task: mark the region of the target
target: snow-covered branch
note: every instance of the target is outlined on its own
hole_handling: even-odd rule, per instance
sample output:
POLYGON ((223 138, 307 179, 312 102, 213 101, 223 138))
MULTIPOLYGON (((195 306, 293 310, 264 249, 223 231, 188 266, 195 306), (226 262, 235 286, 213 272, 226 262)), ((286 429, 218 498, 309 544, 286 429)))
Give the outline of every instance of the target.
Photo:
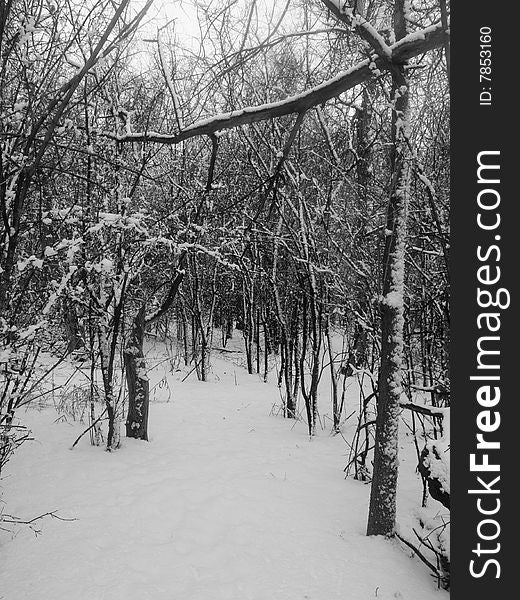
POLYGON ((353 28, 363 40, 367 42, 379 57, 389 60, 392 58, 392 51, 378 31, 360 14, 355 12, 346 0, 322 0, 323 4, 327 7, 336 18, 349 27, 353 28))
POLYGON ((280 101, 256 106, 252 106, 197 121, 176 134, 161 133, 152 131, 137 132, 130 134, 118 135, 108 132, 99 132, 104 136, 122 142, 150 142, 174 145, 191 138, 203 135, 212 135, 219 131, 234 128, 241 125, 253 123, 296 113, 302 113, 331 99, 360 84, 370 80, 391 69, 393 64, 401 64, 412 58, 442 46, 446 35, 441 25, 436 25, 411 34, 390 47, 391 53, 390 59, 378 57, 372 60, 367 59, 330 79, 308 90, 280 101))

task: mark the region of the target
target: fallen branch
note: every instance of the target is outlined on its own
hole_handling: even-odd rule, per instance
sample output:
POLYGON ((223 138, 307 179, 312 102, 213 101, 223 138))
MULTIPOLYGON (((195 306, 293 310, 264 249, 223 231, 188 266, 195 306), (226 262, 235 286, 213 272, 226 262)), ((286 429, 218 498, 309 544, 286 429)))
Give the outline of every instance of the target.
POLYGON ((0 529, 6 531, 11 531, 1 526, 1 525, 5 523, 13 525, 26 525, 33 530, 37 536, 41 531, 33 527, 34 523, 47 517, 51 517, 52 519, 56 519, 61 521, 68 522, 76 521, 78 518, 67 518, 59 516, 56 510, 43 513, 30 519, 24 520, 18 517, 11 515, 0 515, 0 529))
POLYGON ((56 519, 62 521, 76 521, 78 518, 67 518, 57 515, 57 510, 53 511, 50 511, 37 516, 29 520, 23 520, 20 518, 12 515, 2 516, 2 522, 16 524, 20 524, 29 525, 43 518, 48 516, 56 519))

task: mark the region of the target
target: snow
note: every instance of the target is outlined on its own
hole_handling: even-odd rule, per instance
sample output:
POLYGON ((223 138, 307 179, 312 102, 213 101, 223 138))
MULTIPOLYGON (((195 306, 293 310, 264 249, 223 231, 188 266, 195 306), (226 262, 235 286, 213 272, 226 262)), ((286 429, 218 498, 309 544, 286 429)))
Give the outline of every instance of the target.
MULTIPOLYGON (((365 536, 369 486, 342 476, 348 449, 341 436, 331 437, 325 429, 310 441, 304 423, 273 416, 270 409, 280 401, 275 381, 264 384, 241 367, 213 353, 212 381, 203 384, 190 377, 183 383, 184 372, 171 373, 159 354, 148 374, 153 401, 150 408, 150 443, 125 439, 121 449, 110 454, 88 444, 88 435, 71 451, 71 444, 85 427, 77 422, 57 422, 55 409, 29 410, 22 418, 32 429, 35 441, 24 445, 9 464, 4 485, 5 512, 25 518, 56 509, 61 517, 78 519, 68 522, 49 519, 37 523, 42 532, 38 537, 21 527, 12 538, 0 531, 2 598, 31 600, 170 600, 178 598, 185 600, 365 600, 369 599, 444 600, 449 596, 438 589, 425 568, 396 542, 365 536)), ((405 521, 421 495, 412 443, 408 441, 409 453, 402 451, 400 482, 405 521)), ((353 385, 348 403, 353 408, 357 400, 353 385)), ((67 369, 56 373, 57 382, 67 377, 67 369)), ((331 410, 324 403, 321 415, 331 410)))
POLYGON ((33 255, 32 255, 25 260, 21 260, 17 262, 17 267, 20 272, 24 271, 28 265, 30 265, 38 269, 42 269, 44 260, 40 259, 33 255))
POLYGON ((384 300, 387 305, 393 308, 399 308, 402 304, 402 294, 396 291, 391 291, 386 295, 385 300, 384 300))
POLYGON ((100 262, 99 265, 99 270, 105 272, 105 273, 109 273, 113 270, 114 266, 114 265, 113 261, 107 258, 103 258, 100 262))
POLYGON ((81 70, 84 66, 84 62, 80 60, 76 57, 70 54, 66 54, 65 57, 66 61, 72 66, 79 70, 81 70))
POLYGON ((44 256, 47 257, 51 257, 57 255, 57 251, 52 247, 50 246, 46 246, 44 252, 44 256))
POLYGON ((374 27, 359 13, 355 14, 353 9, 346 0, 331 0, 331 4, 335 6, 339 13, 345 15, 351 23, 351 26, 365 32, 371 45, 378 53, 381 57, 391 58, 392 51, 387 45, 384 39, 374 27))

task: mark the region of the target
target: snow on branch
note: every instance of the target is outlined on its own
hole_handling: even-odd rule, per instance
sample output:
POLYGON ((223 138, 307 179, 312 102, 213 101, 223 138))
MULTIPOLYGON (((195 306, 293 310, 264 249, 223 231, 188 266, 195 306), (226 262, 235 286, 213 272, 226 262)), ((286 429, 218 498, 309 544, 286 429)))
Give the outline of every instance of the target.
POLYGON ((118 135, 108 132, 99 132, 102 136, 122 142, 151 142, 174 145, 191 138, 203 135, 213 135, 219 131, 295 113, 302 113, 329 100, 354 87, 378 76, 384 71, 390 70, 393 64, 398 64, 442 46, 447 35, 441 25, 435 25, 409 35, 390 47, 391 59, 379 57, 362 61, 353 67, 308 90, 280 101, 256 106, 252 106, 197 121, 176 134, 165 134, 152 131, 118 135))
POLYGON ((414 411, 423 414, 430 416, 434 416, 442 418, 446 415, 447 408, 442 408, 431 406, 427 406, 418 404, 411 402, 400 402, 400 407, 414 411))
POLYGON ((353 8, 344 0, 322 0, 323 4, 327 7, 336 18, 348 26, 353 28, 363 40, 367 42, 379 57, 389 60, 392 58, 392 51, 383 38, 375 28, 360 14, 355 12, 353 8))

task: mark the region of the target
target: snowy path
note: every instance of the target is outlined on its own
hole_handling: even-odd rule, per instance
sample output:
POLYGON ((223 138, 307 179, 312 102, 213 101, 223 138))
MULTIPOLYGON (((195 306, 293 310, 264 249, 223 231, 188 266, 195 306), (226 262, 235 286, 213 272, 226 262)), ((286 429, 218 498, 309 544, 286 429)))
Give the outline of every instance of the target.
POLYGON ((174 384, 174 401, 151 406, 151 443, 127 440, 121 450, 110 455, 83 442, 73 451, 67 450, 81 426, 54 423, 55 411, 29 412, 27 416, 37 441, 25 446, 12 463, 7 482, 9 512, 24 516, 57 509, 63 517, 78 517, 75 522, 45 521, 39 537, 22 530, 14 540, 0 536, 0 599, 9 600, 366 600, 371 599, 444 600, 448 595, 438 591, 425 569, 390 542, 365 537, 368 486, 342 477, 346 447, 341 438, 330 438, 324 433, 310 443, 302 423, 291 429, 292 423, 268 415, 276 391, 252 378, 240 376, 238 387, 231 382, 174 384))

